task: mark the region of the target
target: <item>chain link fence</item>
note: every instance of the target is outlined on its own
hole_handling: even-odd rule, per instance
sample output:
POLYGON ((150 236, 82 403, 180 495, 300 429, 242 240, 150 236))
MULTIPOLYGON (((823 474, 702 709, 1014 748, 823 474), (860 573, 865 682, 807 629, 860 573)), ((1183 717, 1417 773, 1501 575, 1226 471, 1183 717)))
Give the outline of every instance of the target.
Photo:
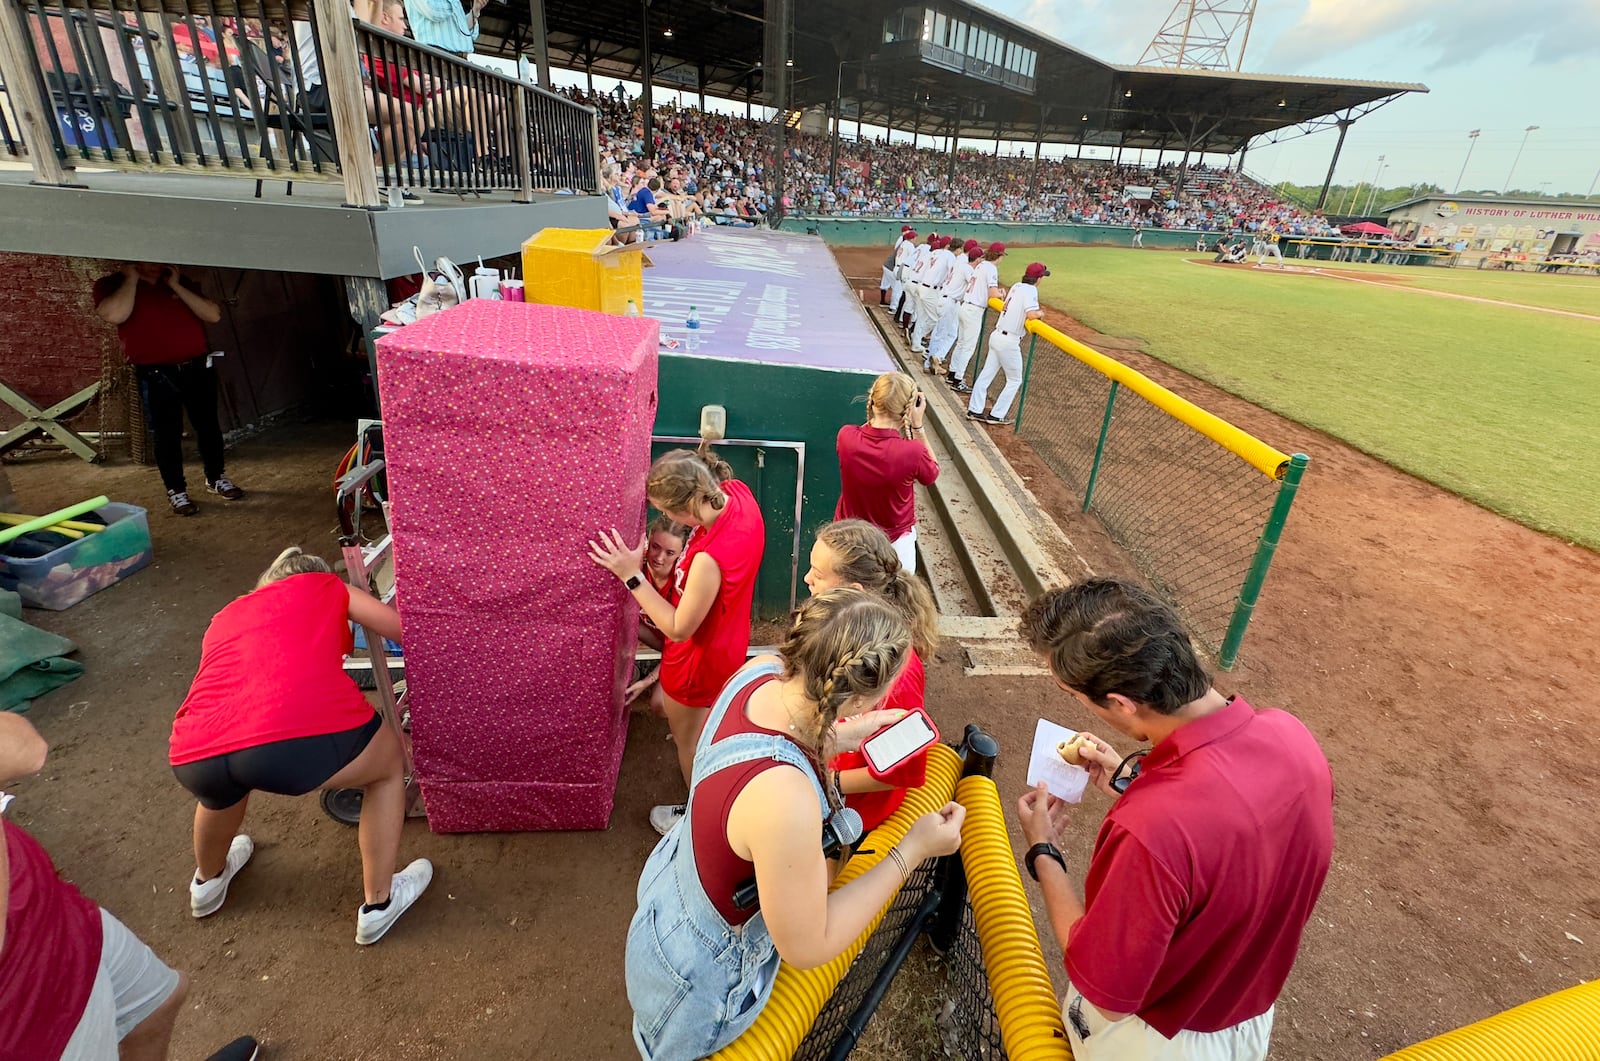
MULTIPOLYGON (((1028 338, 1024 379, 1016 411, 1016 431, 1076 496, 1084 512, 1093 512, 1158 591, 1179 609, 1197 640, 1216 654, 1223 669, 1232 667, 1306 459, 1288 458, 1224 424, 1220 426, 1252 443, 1256 461, 1266 452, 1272 473, 1169 411, 1186 402, 1117 362, 1081 347, 1097 362, 1116 367, 1118 380, 1062 346, 1078 345, 1047 328, 1028 338)), ((986 350, 983 346, 968 369, 968 383, 975 379, 986 350)), ((985 316, 985 348, 994 313, 985 316)))

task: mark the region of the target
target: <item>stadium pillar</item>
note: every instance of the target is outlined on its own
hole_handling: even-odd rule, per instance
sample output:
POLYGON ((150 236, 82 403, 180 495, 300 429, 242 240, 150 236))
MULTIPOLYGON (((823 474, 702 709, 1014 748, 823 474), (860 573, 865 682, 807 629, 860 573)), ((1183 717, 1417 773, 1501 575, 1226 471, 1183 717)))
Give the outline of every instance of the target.
POLYGON ((947 153, 948 157, 947 184, 952 184, 955 176, 958 143, 956 135, 957 131, 954 118, 952 120, 951 130, 947 137, 947 153))
POLYGON ((651 51, 650 12, 650 0, 641 0, 641 42, 640 79, 642 87, 641 99, 643 112, 643 155, 646 160, 654 160, 652 79, 653 71, 653 61, 651 51))
POLYGON ((1248 139, 1241 144, 1238 160, 1236 167, 1236 172, 1242 175, 1249 143, 1248 139))
POLYGON ((550 66, 545 8, 545 0, 529 0, 530 27, 531 41, 538 70, 538 84, 547 90, 551 90, 553 85, 550 66))
POLYGON ((705 91, 705 64, 701 63, 697 65, 697 85, 699 100, 698 106, 700 111, 704 112, 706 108, 705 91))
POLYGON ((1333 176, 1339 159, 1340 154, 1349 126, 1354 123, 1348 117, 1337 120, 1339 134, 1326 176, 1317 201, 1316 208, 1319 212, 1324 208, 1333 176))

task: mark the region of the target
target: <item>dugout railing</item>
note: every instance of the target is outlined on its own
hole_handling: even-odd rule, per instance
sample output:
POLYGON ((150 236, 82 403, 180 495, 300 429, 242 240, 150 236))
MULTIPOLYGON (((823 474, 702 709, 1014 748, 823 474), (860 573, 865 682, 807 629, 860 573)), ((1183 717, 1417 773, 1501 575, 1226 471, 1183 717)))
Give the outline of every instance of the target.
POLYGON ((960 853, 922 865, 850 950, 826 965, 804 972, 782 964, 770 998, 756 1022, 735 1042, 712 1057, 724 1061, 840 1061, 851 1054, 918 938, 925 934, 945 965, 944 989, 936 998, 920 999, 942 1030, 946 1054, 969 1061, 993 1061, 1004 1058, 1071 1059, 1060 1015, 1020 877, 992 773, 999 745, 976 725, 968 726, 959 749, 941 745, 930 751, 926 784, 910 791, 898 812, 866 837, 840 873, 835 888, 874 867, 921 816, 954 799, 967 808, 960 853))
MULTIPOLYGON (((1233 668, 1309 458, 1303 454, 1287 455, 1183 398, 1126 365, 1076 341, 1040 320, 1030 320, 1023 380, 1015 411, 1014 430, 1071 490, 1083 512, 1093 513, 1161 594, 1181 611, 1198 640, 1214 653, 1222 670, 1233 668)), ((981 322, 979 347, 967 370, 967 384, 974 383, 986 357, 990 322, 1003 304, 992 299, 981 322)))

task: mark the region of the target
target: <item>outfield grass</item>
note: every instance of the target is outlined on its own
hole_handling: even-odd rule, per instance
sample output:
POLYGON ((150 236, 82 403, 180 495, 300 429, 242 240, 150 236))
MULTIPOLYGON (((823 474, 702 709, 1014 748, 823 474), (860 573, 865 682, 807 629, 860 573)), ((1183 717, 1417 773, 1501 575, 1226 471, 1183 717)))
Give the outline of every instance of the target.
MULTIPOLYGON (((1107 248, 1017 248, 1003 260, 1002 279, 1012 283, 1028 261, 1044 260, 1054 274, 1041 283, 1041 298, 1103 333, 1139 338, 1148 354, 1299 422, 1326 431, 1375 456, 1529 526, 1600 550, 1600 461, 1596 461, 1596 438, 1600 431, 1600 323, 1329 279, 1193 265, 1185 254, 1107 248)), ((1494 297, 1491 281, 1509 281, 1506 296, 1560 277, 1462 274, 1389 266, 1371 271, 1424 275, 1429 284, 1462 284, 1461 293, 1494 297)))
MULTIPOLYGON (((1466 268, 1412 267, 1320 262, 1315 264, 1321 269, 1347 271, 1357 276, 1367 272, 1404 279, 1409 287, 1498 300, 1600 316, 1600 276, 1565 274, 1539 274, 1466 268)), ((1290 257, 1289 264, 1309 264, 1290 257)))

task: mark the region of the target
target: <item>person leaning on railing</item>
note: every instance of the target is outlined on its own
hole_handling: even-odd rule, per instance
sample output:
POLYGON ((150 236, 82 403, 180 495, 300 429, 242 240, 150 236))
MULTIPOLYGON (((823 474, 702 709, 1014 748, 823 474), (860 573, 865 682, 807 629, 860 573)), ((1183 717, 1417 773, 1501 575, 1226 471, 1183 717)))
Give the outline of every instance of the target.
POLYGON ((956 852, 965 811, 955 802, 918 818, 878 864, 830 893, 833 870, 823 847, 824 824, 841 828, 840 797, 829 762, 836 753, 850 751, 896 715, 875 710, 908 664, 912 637, 896 608, 861 589, 835 589, 811 597, 799 607, 777 656, 759 656, 733 675, 721 692, 695 748, 692 790, 686 814, 657 844, 642 871, 626 944, 625 980, 635 1044, 645 1061, 683 1061, 706 1056, 736 1040, 756 1020, 772 995, 780 959, 796 969, 816 968, 839 957, 857 940, 924 860, 956 852), (752 877, 757 887, 755 906, 740 903, 735 897, 752 877))

